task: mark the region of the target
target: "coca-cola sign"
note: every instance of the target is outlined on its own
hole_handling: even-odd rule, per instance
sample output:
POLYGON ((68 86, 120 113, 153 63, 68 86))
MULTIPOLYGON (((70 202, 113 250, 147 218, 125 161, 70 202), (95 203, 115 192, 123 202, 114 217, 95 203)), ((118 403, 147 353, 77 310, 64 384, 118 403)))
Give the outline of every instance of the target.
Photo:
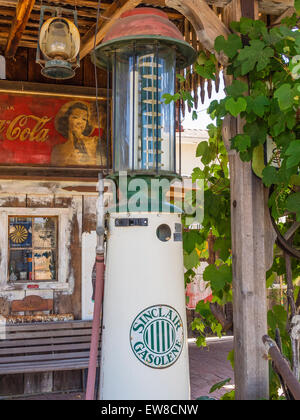
POLYGON ((19 95, 0 93, 0 165, 13 165, 68 167, 106 167, 106 106, 100 103, 98 109, 100 114, 98 119, 95 99, 90 99, 38 96, 27 94, 19 95))

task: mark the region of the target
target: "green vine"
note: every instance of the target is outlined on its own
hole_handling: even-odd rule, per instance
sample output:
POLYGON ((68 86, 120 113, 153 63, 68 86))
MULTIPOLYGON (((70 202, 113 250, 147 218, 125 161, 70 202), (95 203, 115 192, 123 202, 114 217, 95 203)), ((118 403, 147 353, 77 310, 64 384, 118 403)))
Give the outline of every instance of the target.
MULTIPOLYGON (((242 18, 240 22, 232 22, 231 27, 236 33, 231 35, 227 40, 221 36, 215 40, 215 50, 219 53, 224 53, 228 58, 227 76, 233 76, 233 81, 226 89, 227 96, 219 102, 213 101, 210 106, 209 113, 217 119, 217 125, 221 128, 223 119, 227 115, 241 118, 244 122, 243 133, 237 135, 231 139, 231 148, 238 151, 242 160, 251 161, 264 169, 260 173, 266 187, 273 185, 274 189, 270 201, 273 217, 277 219, 287 211, 296 213, 296 219, 300 222, 300 193, 297 187, 300 183, 299 169, 300 159, 299 119, 297 117, 300 101, 300 34, 296 26, 299 18, 295 15, 279 26, 269 29, 264 22, 242 18), (271 145, 271 152, 265 163, 265 147, 267 140, 271 145), (247 43, 243 45, 241 36, 246 38, 247 43), (291 194, 284 194, 288 189, 291 194), (259 156, 263 157, 259 163, 259 156)), ((260 169, 254 168, 259 175, 260 169)))

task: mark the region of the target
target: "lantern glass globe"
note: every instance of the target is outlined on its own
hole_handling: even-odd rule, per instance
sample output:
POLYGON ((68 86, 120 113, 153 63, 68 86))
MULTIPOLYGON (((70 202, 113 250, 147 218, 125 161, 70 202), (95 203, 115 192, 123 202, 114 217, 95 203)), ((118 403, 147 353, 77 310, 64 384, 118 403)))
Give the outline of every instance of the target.
POLYGON ((58 17, 47 20, 43 25, 40 32, 40 48, 46 58, 52 60, 60 60, 73 61, 79 52, 80 44, 80 36, 77 27, 72 22, 67 19, 58 17))

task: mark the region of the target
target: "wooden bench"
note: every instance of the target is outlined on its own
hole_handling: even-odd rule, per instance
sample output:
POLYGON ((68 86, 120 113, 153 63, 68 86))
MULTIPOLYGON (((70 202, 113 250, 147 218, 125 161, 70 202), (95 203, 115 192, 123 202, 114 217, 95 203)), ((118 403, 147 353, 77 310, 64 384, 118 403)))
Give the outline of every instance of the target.
POLYGON ((92 321, 69 321, 65 322, 36 323, 12 325, 0 327, 0 375, 25 373, 73 370, 84 369, 88 367, 90 345, 92 326, 92 321))

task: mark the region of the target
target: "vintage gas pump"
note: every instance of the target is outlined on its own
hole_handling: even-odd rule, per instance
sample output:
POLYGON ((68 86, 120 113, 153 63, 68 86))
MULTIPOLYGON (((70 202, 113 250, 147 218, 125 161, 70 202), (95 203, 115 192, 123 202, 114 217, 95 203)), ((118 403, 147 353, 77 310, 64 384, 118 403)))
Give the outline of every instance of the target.
POLYGON ((163 98, 164 93, 174 94, 176 68, 183 68, 191 64, 196 58, 195 50, 183 38, 176 26, 170 22, 166 14, 156 9, 139 8, 126 13, 113 25, 100 46, 96 48, 93 58, 97 66, 109 68, 112 72, 113 118, 113 173, 111 177, 116 183, 119 193, 119 202, 109 213, 107 225, 107 251, 103 317, 102 356, 101 361, 100 398, 105 400, 140 399, 189 399, 190 395, 184 284, 181 214, 175 207, 166 202, 163 195, 153 199, 153 181, 171 180, 176 177, 175 111, 173 102, 166 105, 163 98), (132 209, 133 189, 130 184, 138 185, 142 182, 147 188, 139 208, 132 209))

